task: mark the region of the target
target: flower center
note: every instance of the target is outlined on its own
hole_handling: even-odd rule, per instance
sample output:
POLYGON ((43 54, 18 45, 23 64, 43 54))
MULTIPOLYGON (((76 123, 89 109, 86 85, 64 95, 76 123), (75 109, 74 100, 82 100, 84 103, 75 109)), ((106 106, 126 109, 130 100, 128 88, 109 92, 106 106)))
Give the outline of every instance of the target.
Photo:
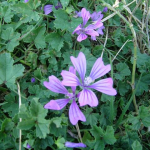
POLYGON ((93 81, 91 77, 86 77, 84 80, 84 85, 89 86, 87 85, 91 85, 89 84, 93 82, 93 81))
POLYGON ((66 96, 67 97, 70 99, 74 97, 74 94, 72 93, 67 93, 66 96))

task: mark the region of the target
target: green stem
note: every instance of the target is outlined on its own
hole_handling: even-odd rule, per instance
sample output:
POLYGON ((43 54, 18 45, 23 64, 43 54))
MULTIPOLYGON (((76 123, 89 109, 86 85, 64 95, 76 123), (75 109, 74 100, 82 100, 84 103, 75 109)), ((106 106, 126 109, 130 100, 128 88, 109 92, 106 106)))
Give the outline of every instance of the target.
POLYGON ((119 118, 116 124, 115 128, 117 129, 118 127, 121 123, 125 114, 129 107, 133 99, 133 95, 134 96, 137 89, 139 85, 141 78, 143 74, 143 72, 140 76, 140 77, 137 84, 136 88, 133 92, 131 97, 130 98, 130 99, 125 107, 122 112, 122 113, 119 118))
POLYGON ((76 126, 76 130, 77 130, 80 141, 82 144, 82 140, 80 130, 77 122, 76 126))
POLYGON ((28 32, 27 33, 23 35, 18 39, 19 41, 23 39, 29 35, 41 22, 43 18, 41 17, 34 27, 28 32))
POLYGON ((138 47, 136 35, 135 31, 133 27, 133 24, 131 22, 127 21, 127 20, 124 16, 120 14, 120 12, 114 9, 111 5, 107 3, 103 0, 98 0, 101 1, 102 1, 103 5, 107 7, 111 10, 115 12, 122 20, 123 18, 123 21, 127 24, 131 31, 134 39, 134 52, 133 50, 134 54, 133 66, 132 71, 132 82, 131 80, 132 86, 132 93, 134 93, 133 97, 133 101, 136 113, 138 113, 138 107, 136 101, 135 94, 134 90, 135 92, 135 73, 136 69, 137 55, 137 47, 138 47))
POLYGON ((71 0, 71 2, 74 8, 78 11, 80 11, 80 10, 76 5, 74 2, 74 0, 71 0))

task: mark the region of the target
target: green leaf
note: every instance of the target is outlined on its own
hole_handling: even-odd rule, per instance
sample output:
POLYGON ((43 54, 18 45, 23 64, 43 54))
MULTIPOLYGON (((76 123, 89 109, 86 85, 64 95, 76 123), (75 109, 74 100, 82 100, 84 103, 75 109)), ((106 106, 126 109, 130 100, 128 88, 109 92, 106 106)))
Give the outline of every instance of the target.
POLYGON ((15 65, 13 65, 14 61, 11 57, 12 56, 8 53, 4 53, 0 55, 0 84, 4 83, 8 86, 6 87, 10 87, 10 85, 14 84, 17 77, 19 77, 23 75, 24 68, 21 64, 15 65))
POLYGON ((55 141, 55 143, 59 149, 61 149, 65 148, 64 142, 65 144, 65 139, 60 137, 55 141))
POLYGON ((41 48, 45 48, 46 46, 45 39, 45 35, 44 35, 46 28, 45 27, 41 27, 37 29, 39 30, 37 32, 37 30, 35 31, 39 34, 37 34, 35 39, 34 40, 35 45, 38 49, 41 48))
POLYGON ((117 73, 115 73, 115 78, 121 80, 122 80, 126 77, 124 76, 129 76, 131 73, 128 66, 124 63, 120 63, 116 65, 117 71, 117 73))
POLYGON ((63 47, 64 41, 64 40, 60 34, 58 33, 50 33, 50 34, 46 36, 46 41, 50 44, 52 48, 58 51, 61 51, 59 50, 63 47))
POLYGON ((116 91, 119 91, 120 95, 123 96, 129 91, 130 87, 130 85, 129 84, 125 82, 119 81, 118 84, 117 88, 118 86, 118 90, 116 91))
POLYGON ((102 150, 104 149, 106 144, 111 144, 111 145, 115 143, 116 142, 116 138, 114 136, 114 130, 112 126, 107 126, 106 131, 104 131, 101 127, 95 126, 94 125, 91 131, 90 131, 95 138, 96 139, 96 143, 94 149, 94 150, 98 150, 98 147, 102 147, 102 150))
POLYGON ((92 126, 96 125, 99 117, 99 114, 97 113, 92 113, 93 109, 92 108, 88 108, 88 110, 87 108, 85 113, 86 121, 87 122, 82 122, 82 124, 87 125, 91 125, 92 126))
POLYGON ((38 21, 40 17, 38 12, 36 11, 35 11, 40 4, 40 1, 36 0, 32 1, 33 0, 29 0, 29 1, 28 3, 24 3, 20 2, 14 5, 13 7, 15 11, 22 14, 23 16, 24 22, 29 22, 33 20, 36 21, 38 21))
POLYGON ((11 7, 6 6, 4 7, 0 6, 0 12, 1 16, 4 20, 6 23, 10 23, 11 22, 11 18, 15 15, 12 13, 11 7))
POLYGON ((35 124, 36 128, 36 136, 40 138, 46 138, 46 135, 49 134, 49 126, 50 122, 49 121, 42 118, 39 118, 37 121, 36 126, 35 124))
POLYGON ((19 122, 17 127, 22 130, 28 130, 34 126, 35 124, 35 119, 26 119, 28 120, 23 120, 20 122, 19 122))
POLYGON ((48 110, 43 108, 43 106, 39 103, 37 98, 34 98, 31 103, 30 110, 31 113, 33 117, 41 118, 45 118, 45 117, 47 114, 48 110))
POLYGON ((70 1, 71 0, 60 0, 61 4, 62 4, 63 8, 66 8, 68 5, 70 1))
POLYGON ((5 100, 7 103, 2 106, 3 111, 8 113, 10 117, 14 117, 19 111, 18 97, 15 93, 11 93, 5 96, 5 100))
POLYGON ((114 130, 112 126, 107 126, 104 137, 103 136, 105 143, 113 145, 111 144, 114 144, 116 142, 116 138, 114 136, 114 130))
POLYGON ((137 140, 133 142, 132 146, 132 150, 142 150, 142 146, 139 141, 138 142, 137 140))
POLYGON ((19 45, 19 40, 18 40, 20 36, 20 33, 14 32, 13 28, 11 27, 7 28, 7 29, 2 31, 2 33, 1 38, 5 40, 6 42, 5 41, 6 45, 6 49, 11 52, 12 52, 17 45, 19 45))
POLYGON ((69 19, 68 15, 64 10, 58 9, 60 10, 56 10, 55 9, 54 14, 56 18, 54 22, 54 25, 56 28, 57 29, 67 30, 69 27, 68 19, 69 19))

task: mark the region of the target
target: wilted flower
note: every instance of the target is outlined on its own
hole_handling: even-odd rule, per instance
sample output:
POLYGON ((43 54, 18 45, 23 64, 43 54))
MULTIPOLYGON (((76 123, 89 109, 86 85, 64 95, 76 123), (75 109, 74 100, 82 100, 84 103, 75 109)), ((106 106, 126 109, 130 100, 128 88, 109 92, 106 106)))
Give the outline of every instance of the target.
MULTIPOLYGON (((79 108, 75 100, 75 99, 79 96, 75 94, 76 87, 71 87, 72 89, 72 93, 69 93, 68 90, 67 90, 59 79, 52 75, 53 76, 49 76, 49 82, 45 81, 44 84, 45 87, 52 91, 56 93, 60 93, 65 95, 66 98, 62 99, 54 100, 52 100, 45 105, 44 108, 47 109, 56 110, 60 110, 66 106, 71 100, 72 102, 69 109, 69 116, 70 122, 74 125, 76 125, 79 120, 83 121, 84 123, 86 120, 86 119, 84 115, 79 108)), ((72 67, 70 67, 69 72, 71 72, 74 76, 75 74, 75 69, 72 67)))
POLYGON ((93 82, 97 79, 103 76, 108 73, 111 69, 111 67, 112 66, 108 65, 105 66, 103 62, 101 57, 97 59, 92 68, 91 72, 89 76, 85 77, 86 71, 86 60, 85 55, 81 52, 80 52, 77 58, 76 58, 72 56, 70 57, 73 64, 79 75, 81 79, 81 82, 79 79, 76 75, 68 71, 62 71, 61 74, 63 77, 63 82, 62 80, 63 85, 68 86, 80 86, 82 89, 81 93, 80 91, 79 100, 80 106, 89 105, 92 107, 98 105, 98 100, 95 94, 91 89, 89 88, 94 89, 108 95, 116 95, 117 93, 115 89, 113 87, 113 82, 112 78, 110 78, 102 79, 94 83, 93 82))
POLYGON ((31 82, 34 83, 35 82, 35 78, 31 78, 31 82))
POLYGON ((81 147, 85 148, 87 146, 83 143, 76 143, 70 142, 66 142, 65 145, 67 147, 74 148, 78 148, 80 147, 83 148, 81 147))
POLYGON ((98 21, 94 24, 91 24, 86 27, 85 26, 90 18, 91 16, 89 11, 88 11, 84 8, 82 8, 81 12, 81 16, 83 20, 83 23, 78 26, 73 32, 74 35, 74 33, 78 34, 77 41, 81 42, 81 41, 86 39, 88 36, 86 35, 91 35, 91 37, 94 37, 99 36, 98 32, 95 31, 95 29, 99 28, 104 25, 103 24, 103 23, 100 22, 102 21, 98 21))

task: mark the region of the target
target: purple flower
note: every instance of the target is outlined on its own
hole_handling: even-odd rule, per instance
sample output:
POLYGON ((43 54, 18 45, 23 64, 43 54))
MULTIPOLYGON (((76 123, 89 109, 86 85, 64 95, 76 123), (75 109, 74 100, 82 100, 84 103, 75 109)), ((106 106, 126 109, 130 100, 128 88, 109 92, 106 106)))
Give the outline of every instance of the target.
POLYGON ((34 83, 35 82, 35 78, 31 78, 31 82, 34 83))
MULTIPOLYGON (((101 11, 97 12, 93 12, 95 13, 91 14, 91 19, 95 25, 96 24, 98 23, 96 22, 101 22, 102 17, 103 19, 103 13, 102 15, 101 11)), ((103 26, 103 22, 102 25, 97 29, 96 30, 97 33, 101 35, 105 34, 103 33, 103 29, 106 27, 103 26)), ((93 40, 96 40, 96 36, 91 36, 92 41, 93 40)))
POLYGON ((52 9, 53 5, 45 5, 44 7, 44 11, 45 15, 47 15, 51 13, 52 11, 52 9))
POLYGON ((85 148, 87 146, 85 144, 81 143, 76 143, 70 142, 66 142, 65 145, 66 147, 75 148, 81 147, 85 148))
POLYGON ((102 15, 101 11, 97 12, 93 12, 91 15, 91 20, 93 21, 97 21, 102 19, 103 17, 103 13, 102 15))
POLYGON ((105 14, 108 10, 108 8, 106 7, 104 7, 103 11, 105 14))
POLYGON ((94 83, 93 82, 97 79, 103 76, 108 73, 111 69, 111 67, 112 66, 108 65, 105 66, 103 62, 101 57, 97 59, 92 68, 91 72, 89 76, 85 77, 86 71, 86 60, 85 55, 81 52, 80 52, 77 58, 76 58, 72 56, 70 57, 73 64, 79 75, 81 79, 81 82, 79 79, 76 75, 68 71, 62 71, 61 74, 63 77, 63 82, 62 80, 63 85, 68 86, 80 86, 82 89, 81 93, 80 91, 79 100, 80 106, 88 105, 92 107, 97 106, 98 104, 98 100, 96 96, 92 90, 89 88, 94 89, 108 95, 116 95, 117 93, 115 89, 113 87, 113 82, 112 78, 110 78, 102 79, 94 83))
POLYGON ((57 10, 63 7, 62 6, 62 5, 59 1, 58 3, 55 7, 56 10, 57 8, 57 10))
POLYGON ((29 149, 32 147, 27 143, 27 144, 26 148, 29 149))
MULTIPOLYGON (((72 93, 69 93, 68 90, 67 90, 59 79, 52 75, 53 76, 49 76, 49 82, 45 81, 44 84, 45 87, 54 92, 64 94, 66 98, 62 99, 54 100, 52 100, 45 105, 44 108, 47 109, 56 110, 60 110, 66 106, 71 100, 72 102, 69 109, 69 116, 70 122, 74 125, 76 125, 79 120, 83 121, 84 123, 86 120, 86 119, 84 115, 79 108, 75 100, 77 97, 78 99, 78 95, 75 94, 76 87, 75 86, 71 87, 72 89, 72 93)), ((75 73, 75 69, 72 67, 70 67, 69 70, 69 72, 73 74, 75 76, 76 76, 75 73)))
POLYGON ((24 3, 26 3, 30 0, 24 0, 24 3))
POLYGON ((82 8, 81 12, 81 16, 83 20, 83 24, 81 24, 73 31, 73 35, 74 33, 78 34, 77 41, 82 42, 80 41, 85 40, 88 36, 86 35, 90 35, 94 37, 99 36, 98 32, 97 32, 93 29, 101 28, 99 27, 103 26, 103 22, 102 24, 101 21, 97 21, 95 24, 91 24, 86 27, 85 26, 88 21, 89 20, 91 16, 89 11, 88 11, 84 8, 82 8))

